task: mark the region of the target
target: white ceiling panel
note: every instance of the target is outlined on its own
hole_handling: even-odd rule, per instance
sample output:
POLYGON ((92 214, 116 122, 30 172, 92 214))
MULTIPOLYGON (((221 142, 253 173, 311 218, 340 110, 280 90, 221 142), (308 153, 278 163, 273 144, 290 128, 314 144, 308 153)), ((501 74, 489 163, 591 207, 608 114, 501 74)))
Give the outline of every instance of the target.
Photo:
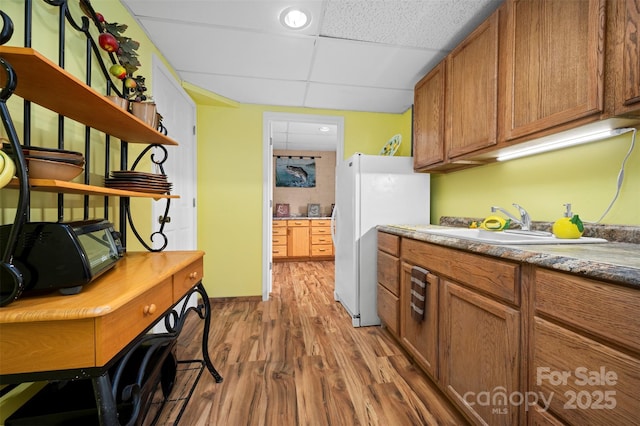
POLYGON ((478 26, 503 0, 401 0, 379 1, 341 0, 339 1, 328 1, 320 34, 326 36, 377 43, 443 50, 451 50, 468 32, 467 25, 478 26))
POLYGON ((279 21, 279 14, 288 7, 300 5, 314 17, 308 27, 299 31, 300 34, 317 35, 319 31, 320 16, 322 16, 324 1, 320 0, 288 1, 264 0, 128 0, 124 2, 131 12, 139 17, 156 18, 171 21, 205 24, 211 26, 216 26, 290 35, 290 31, 283 27, 279 21))
POLYGON ((241 77, 203 74, 183 72, 182 76, 185 81, 241 103, 254 104, 273 105, 278 101, 278 105, 289 106, 298 106, 304 101, 307 83, 300 81, 274 80, 241 77))
POLYGON ((317 83, 309 83, 306 98, 307 107, 334 109, 339 109, 369 112, 388 112, 389 109, 399 112, 403 112, 410 108, 413 103, 413 90, 404 90, 366 87, 332 85, 317 83))
POLYGON ((142 19, 141 22, 148 32, 156 34, 154 41, 161 52, 169 51, 173 52, 168 59, 177 71, 198 72, 236 76, 247 76, 287 80, 303 80, 307 78, 313 53, 314 37, 287 37, 279 35, 243 31, 183 23, 165 22, 149 19, 142 19))
POLYGON ((416 82, 426 73, 425 64, 430 63, 436 64, 445 56, 446 52, 402 47, 361 42, 340 40, 320 37, 317 42, 315 61, 310 80, 314 82, 367 86, 382 88, 403 89, 413 90, 416 82))

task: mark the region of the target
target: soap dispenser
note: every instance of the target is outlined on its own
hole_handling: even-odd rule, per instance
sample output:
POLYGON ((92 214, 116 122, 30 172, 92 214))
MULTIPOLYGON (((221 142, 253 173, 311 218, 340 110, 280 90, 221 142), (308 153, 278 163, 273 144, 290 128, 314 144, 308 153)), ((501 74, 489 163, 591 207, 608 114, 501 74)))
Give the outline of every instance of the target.
POLYGON ((582 222, 578 215, 571 212, 571 203, 565 203, 565 211, 563 217, 555 221, 552 227, 552 232, 555 237, 563 239, 577 239, 581 237, 584 231, 584 227, 582 222))

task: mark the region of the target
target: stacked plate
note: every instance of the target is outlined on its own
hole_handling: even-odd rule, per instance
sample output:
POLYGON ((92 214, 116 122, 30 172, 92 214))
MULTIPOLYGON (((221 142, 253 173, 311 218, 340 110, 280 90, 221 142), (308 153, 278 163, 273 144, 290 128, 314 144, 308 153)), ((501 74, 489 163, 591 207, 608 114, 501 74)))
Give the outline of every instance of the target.
MULTIPOLYGON (((30 146, 28 147, 23 146, 22 149, 27 165, 29 178, 42 179, 50 179, 67 181, 72 179, 79 175, 83 171, 85 160, 83 154, 79 152, 57 149, 30 146)), ((5 152, 15 161, 16 157, 10 144, 5 143, 2 147, 5 152)))
POLYGON ((120 171, 111 171, 111 178, 105 178, 105 187, 117 189, 141 192, 164 194, 171 191, 172 184, 167 181, 166 175, 134 171, 129 171, 124 170, 120 171))

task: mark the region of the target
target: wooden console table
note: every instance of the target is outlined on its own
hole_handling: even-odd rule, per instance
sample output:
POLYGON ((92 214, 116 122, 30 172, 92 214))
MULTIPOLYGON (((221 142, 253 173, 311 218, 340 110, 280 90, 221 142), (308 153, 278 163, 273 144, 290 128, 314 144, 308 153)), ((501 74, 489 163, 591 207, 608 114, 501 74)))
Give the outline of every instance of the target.
POLYGON ((92 379, 100 423, 104 425, 120 425, 116 405, 116 389, 109 372, 128 359, 128 355, 145 341, 176 338, 189 311, 194 310, 204 321, 202 348, 203 363, 218 383, 223 380, 212 365, 208 352, 208 335, 210 323, 210 307, 208 297, 201 281, 203 273, 203 251, 170 251, 154 253, 150 252, 128 253, 114 268, 83 288, 79 294, 66 296, 55 293, 24 297, 0 309, 0 384, 20 383, 33 381, 92 379), (197 308, 177 310, 176 306, 181 299, 196 292, 202 297, 197 308), (168 332, 154 335, 146 333, 164 316, 168 332))

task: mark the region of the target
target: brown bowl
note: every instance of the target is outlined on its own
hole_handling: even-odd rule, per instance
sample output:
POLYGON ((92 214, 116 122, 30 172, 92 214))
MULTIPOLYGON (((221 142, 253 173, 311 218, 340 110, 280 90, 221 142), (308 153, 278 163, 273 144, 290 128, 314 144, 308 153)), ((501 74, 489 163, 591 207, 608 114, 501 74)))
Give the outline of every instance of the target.
POLYGON ((65 181, 69 181, 81 174, 84 169, 83 167, 68 163, 63 162, 29 158, 27 161, 28 172, 29 178, 38 179, 49 179, 65 181))

